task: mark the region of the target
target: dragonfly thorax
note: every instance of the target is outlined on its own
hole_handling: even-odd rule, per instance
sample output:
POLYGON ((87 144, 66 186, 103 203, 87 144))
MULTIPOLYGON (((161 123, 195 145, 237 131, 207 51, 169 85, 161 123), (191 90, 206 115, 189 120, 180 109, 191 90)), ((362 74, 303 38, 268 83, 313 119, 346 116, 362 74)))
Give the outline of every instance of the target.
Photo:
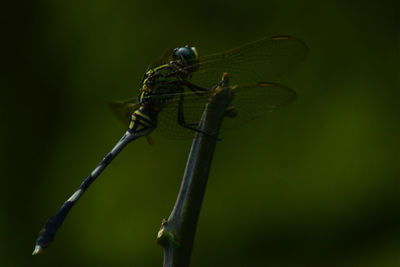
POLYGON ((168 64, 161 65, 147 71, 143 79, 141 88, 139 89, 139 93, 137 101, 138 104, 141 105, 149 104, 153 106, 157 106, 161 107, 169 99, 164 99, 161 95, 168 95, 180 92, 183 92, 182 81, 187 77, 186 73, 182 73, 181 69, 173 62, 171 62, 168 64), (157 100, 151 99, 155 96, 157 96, 157 100))

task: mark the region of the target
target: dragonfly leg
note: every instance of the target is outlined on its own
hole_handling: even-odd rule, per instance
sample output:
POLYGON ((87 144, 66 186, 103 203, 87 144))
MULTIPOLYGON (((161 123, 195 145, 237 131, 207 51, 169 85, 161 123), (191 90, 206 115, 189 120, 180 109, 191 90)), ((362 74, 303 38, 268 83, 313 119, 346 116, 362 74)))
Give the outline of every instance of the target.
POLYGON ((184 82, 185 86, 195 93, 196 94, 201 96, 202 95, 205 93, 210 91, 214 89, 214 88, 209 89, 203 88, 194 84, 190 82, 185 80, 184 82))
POLYGON ((211 134, 200 130, 192 126, 198 125, 198 123, 189 123, 185 122, 184 117, 183 104, 184 100, 184 96, 183 93, 180 97, 178 111, 178 124, 185 128, 192 130, 196 132, 202 133, 209 136, 214 137, 216 136, 211 134))

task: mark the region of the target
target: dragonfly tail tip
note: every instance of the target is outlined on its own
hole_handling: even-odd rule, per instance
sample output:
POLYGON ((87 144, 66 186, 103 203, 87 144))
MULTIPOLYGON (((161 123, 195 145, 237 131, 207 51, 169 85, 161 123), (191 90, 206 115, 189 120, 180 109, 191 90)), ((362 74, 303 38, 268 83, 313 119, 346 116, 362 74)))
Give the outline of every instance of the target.
POLYGON ((40 245, 36 245, 33 252, 32 251, 32 255, 36 255, 41 253, 43 250, 43 249, 40 245))

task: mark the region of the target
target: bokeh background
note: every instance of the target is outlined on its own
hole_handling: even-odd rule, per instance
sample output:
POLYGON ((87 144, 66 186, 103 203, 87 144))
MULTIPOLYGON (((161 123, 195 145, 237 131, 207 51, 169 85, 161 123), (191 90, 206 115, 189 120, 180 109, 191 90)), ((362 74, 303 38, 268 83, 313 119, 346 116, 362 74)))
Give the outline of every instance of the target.
POLYGON ((162 249, 155 242, 162 217, 168 217, 174 204, 190 147, 190 141, 172 141, 155 134, 156 145, 151 148, 144 139, 130 144, 105 171, 74 208, 51 245, 42 256, 31 257, 31 253, 39 230, 122 135, 126 127, 113 117, 107 106, 109 100, 134 97, 146 67, 172 44, 194 44, 202 55, 230 48, 268 35, 284 34, 297 36, 306 42, 310 50, 307 60, 281 81, 296 90, 299 96, 295 102, 257 122, 231 132, 218 144, 198 226, 192 258, 193 266, 400 266, 400 214, 399 31, 398 11, 394 1, 252 1, 105 1, 14 1, 3 5, 1 12, 2 69, 0 83, 2 95, 1 152, 1 172, 0 266, 162 266, 162 249))

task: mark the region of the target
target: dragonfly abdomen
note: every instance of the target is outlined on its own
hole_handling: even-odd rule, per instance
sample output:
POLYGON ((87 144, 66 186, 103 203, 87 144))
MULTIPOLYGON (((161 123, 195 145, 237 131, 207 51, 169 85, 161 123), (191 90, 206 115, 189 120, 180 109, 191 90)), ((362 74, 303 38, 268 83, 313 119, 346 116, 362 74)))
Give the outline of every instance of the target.
POLYGON ((133 132, 139 132, 142 130, 150 128, 155 128, 157 123, 156 119, 157 119, 158 112, 157 112, 153 109, 155 111, 151 112, 154 113, 152 117, 148 111, 151 109, 147 106, 149 105, 143 105, 137 110, 132 113, 131 118, 128 129, 128 131, 133 132))

